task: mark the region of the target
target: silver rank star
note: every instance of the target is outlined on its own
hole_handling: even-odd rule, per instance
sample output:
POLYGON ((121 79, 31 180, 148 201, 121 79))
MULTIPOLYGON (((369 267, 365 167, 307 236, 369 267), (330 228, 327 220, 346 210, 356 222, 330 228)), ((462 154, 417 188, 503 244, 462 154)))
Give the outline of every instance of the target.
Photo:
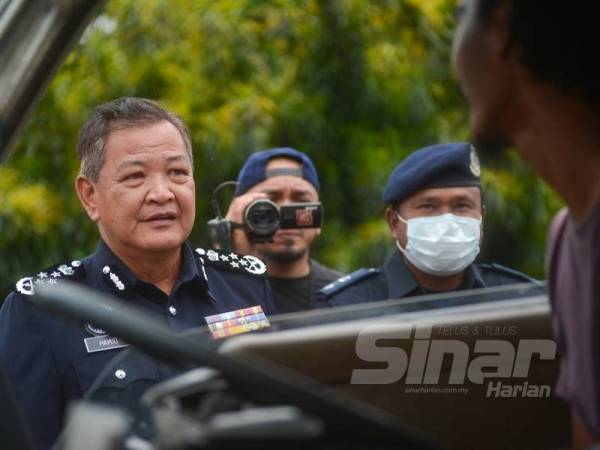
POLYGON ((240 268, 238 267, 241 265, 236 262, 233 261, 230 263, 232 267, 236 268, 240 268))
POLYGON ((220 257, 221 261, 229 261, 229 260, 228 256, 224 255, 221 255, 220 257))
POLYGON ((47 278, 48 276, 46 272, 40 272, 38 275, 38 276, 40 279, 47 278))
POLYGON ((234 260, 238 260, 238 255, 234 253, 231 253, 228 255, 230 259, 234 260))
POLYGON ((51 273, 51 276, 54 278, 60 277, 61 276, 60 272, 54 271, 51 273))

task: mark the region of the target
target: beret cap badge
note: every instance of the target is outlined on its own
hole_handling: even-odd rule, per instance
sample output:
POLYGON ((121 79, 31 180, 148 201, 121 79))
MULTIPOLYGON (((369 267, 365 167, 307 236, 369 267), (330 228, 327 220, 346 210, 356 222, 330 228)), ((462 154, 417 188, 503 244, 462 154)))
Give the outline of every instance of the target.
POLYGON ((470 148, 470 163, 469 167, 474 176, 479 177, 481 174, 481 169, 480 162, 475 149, 473 145, 471 145, 470 148))

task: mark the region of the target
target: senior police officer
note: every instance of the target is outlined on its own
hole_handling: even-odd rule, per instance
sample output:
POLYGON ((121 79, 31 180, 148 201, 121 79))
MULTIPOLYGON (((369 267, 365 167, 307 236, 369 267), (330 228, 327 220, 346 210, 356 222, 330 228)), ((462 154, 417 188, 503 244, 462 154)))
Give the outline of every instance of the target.
MULTIPOLYGON (((126 345, 117 338, 107 338, 106 333, 92 324, 77 326, 39 310, 26 299, 39 284, 55 284, 66 278, 115 296, 130 304, 139 306, 177 330, 207 324, 204 317, 249 307, 258 307, 266 314, 274 313, 264 263, 253 256, 242 257, 203 249, 192 250, 185 241, 189 235, 195 219, 195 191, 191 145, 188 131, 181 120, 152 101, 136 98, 122 98, 95 108, 80 132, 78 150, 81 161, 81 171, 76 181, 76 192, 89 218, 97 224, 100 238, 96 251, 82 260, 62 263, 20 280, 0 309, 0 364, 4 365, 14 386, 17 397, 38 448, 50 448, 62 427, 65 408, 71 400, 81 398, 105 365, 126 345)), ((140 381, 157 381, 165 375, 153 362, 146 361, 134 367, 124 367, 114 373, 114 382, 124 389, 140 389, 140 381)))
MULTIPOLYGON (((233 230, 233 247, 238 253, 255 255, 265 260, 273 293, 274 302, 278 313, 293 312, 313 308, 318 290, 344 274, 325 266, 310 257, 310 247, 314 240, 321 232, 320 228, 310 228, 278 230, 273 237, 271 242, 251 242, 246 231, 238 228, 233 230)), ((291 203, 313 203, 319 201, 320 184, 316 169, 310 158, 304 153, 288 147, 281 147, 253 153, 245 163, 239 173, 236 195, 228 210, 227 219, 237 223, 242 222, 243 213, 250 203, 258 199, 269 199, 279 206, 291 203)))
POLYGON ((479 162, 474 148, 465 142, 426 147, 411 154, 391 173, 383 194, 383 200, 388 206, 385 216, 390 232, 396 243, 397 249, 381 268, 361 269, 323 288, 319 295, 319 306, 333 306, 380 300, 401 298, 429 293, 468 289, 535 281, 523 273, 495 264, 473 264, 479 252, 482 233, 482 221, 485 209, 482 200, 479 162))

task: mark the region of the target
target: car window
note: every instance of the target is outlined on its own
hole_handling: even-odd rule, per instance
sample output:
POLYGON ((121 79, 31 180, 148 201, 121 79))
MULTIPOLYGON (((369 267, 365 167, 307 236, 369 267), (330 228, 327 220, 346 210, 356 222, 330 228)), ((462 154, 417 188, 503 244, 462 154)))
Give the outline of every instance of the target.
MULTIPOLYGON (((546 291, 546 282, 524 283, 464 291, 418 296, 410 298, 394 299, 300 312, 279 315, 269 318, 270 326, 247 334, 266 334, 317 326, 339 324, 346 322, 358 323, 371 320, 392 321, 399 319, 409 321, 415 317, 424 317, 436 315, 465 314, 472 310, 492 309, 508 307, 526 309, 528 302, 539 304, 547 304, 546 291)), ((207 327, 194 329, 189 332, 213 347, 218 348, 225 342, 240 335, 236 334, 223 338, 213 338, 211 328, 207 327)))
POLYGON ((36 101, 73 44, 81 33, 87 23, 102 1, 91 1, 81 2, 74 0, 55 1, 43 0, 33 2, 24 0, 1 0, 0 5, 0 53, 2 57, 2 66, 0 70, 0 152, 0 162, 5 158, 19 128, 25 121, 36 101))

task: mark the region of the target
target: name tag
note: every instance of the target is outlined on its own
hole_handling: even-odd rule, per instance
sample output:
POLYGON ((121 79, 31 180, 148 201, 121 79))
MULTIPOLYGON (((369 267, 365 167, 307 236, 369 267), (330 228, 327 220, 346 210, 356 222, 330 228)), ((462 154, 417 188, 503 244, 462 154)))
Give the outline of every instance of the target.
POLYGON ((213 337, 217 339, 270 327, 270 324, 260 305, 252 307, 204 317, 207 323, 213 337))
POLYGON ((119 338, 107 335, 102 336, 96 336, 83 339, 88 353, 98 352, 126 347, 129 345, 119 338))

